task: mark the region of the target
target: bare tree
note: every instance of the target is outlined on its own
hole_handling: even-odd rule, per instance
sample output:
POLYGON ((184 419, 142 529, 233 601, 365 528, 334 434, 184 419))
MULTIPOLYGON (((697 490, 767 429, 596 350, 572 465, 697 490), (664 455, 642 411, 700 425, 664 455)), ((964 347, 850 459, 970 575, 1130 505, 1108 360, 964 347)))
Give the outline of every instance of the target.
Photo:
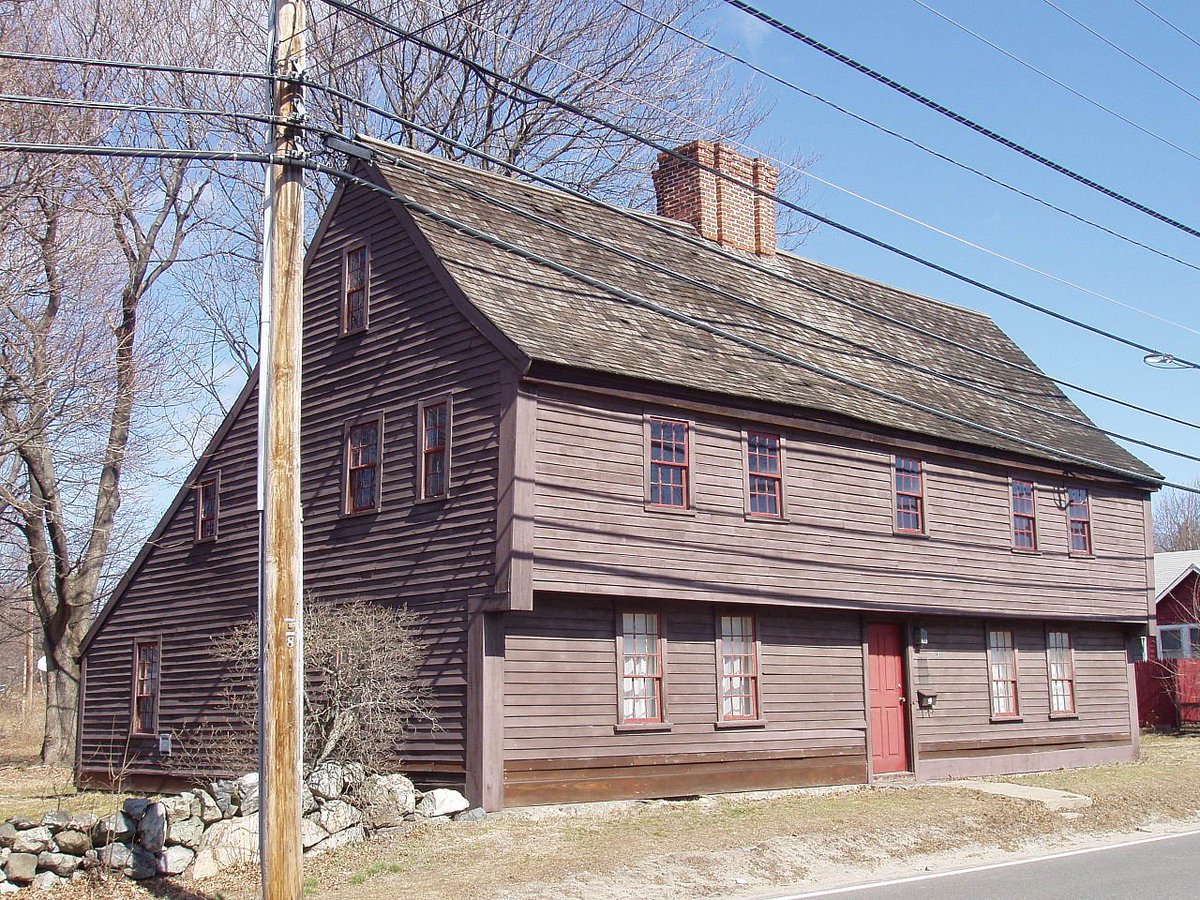
MULTIPOLYGON (((1200 549, 1200 494, 1167 488, 1153 503, 1155 551, 1165 552, 1200 549)), ((1200 479, 1192 486, 1200 489, 1200 479)))

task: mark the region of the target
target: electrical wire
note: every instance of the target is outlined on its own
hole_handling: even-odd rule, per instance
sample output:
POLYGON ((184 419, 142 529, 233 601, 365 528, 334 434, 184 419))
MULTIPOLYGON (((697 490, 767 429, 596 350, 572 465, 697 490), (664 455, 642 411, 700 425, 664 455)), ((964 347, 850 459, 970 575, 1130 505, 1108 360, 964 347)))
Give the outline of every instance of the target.
MULTIPOLYGON (((555 97, 449 49, 417 37, 397 26, 341 0, 322 0, 325 4, 342 9, 362 20, 460 63, 480 75, 498 80, 538 99, 627 137, 670 157, 736 185, 751 193, 768 199, 854 237, 928 268, 1006 300, 1141 352, 1143 356, 1158 354, 1162 351, 1035 303, 908 251, 716 169, 689 158, 672 148, 581 108, 575 104, 555 97)), ((1171 357, 1190 368, 1200 369, 1200 364, 1170 352, 1171 357)))
POLYGON ((840 105, 752 62, 746 58, 709 42, 620 0, 612 0, 617 5, 717 54, 721 55, 774 82, 870 127, 906 143, 922 151, 1000 187, 1125 242, 1199 272, 1200 265, 1188 261, 1058 205, 933 148, 911 137, 840 105))
MULTIPOLYGON (((379 46, 363 52, 341 63, 329 67, 324 74, 329 75, 348 66, 358 62, 376 53, 380 53, 403 42, 404 38, 395 38, 379 46)), ((447 22, 453 18, 458 18, 489 1, 490 0, 475 0, 467 5, 434 21, 421 26, 414 34, 419 36, 447 22)), ((339 11, 335 9, 331 16, 336 15, 339 11)))
POLYGON ((1124 408, 1179 425, 1200 430, 1200 425, 1174 416, 1095 391, 1082 385, 1047 375, 1039 369, 1016 362, 983 349, 955 341, 939 333, 835 294, 817 285, 787 274, 746 255, 726 252, 713 242, 694 237, 632 210, 602 201, 546 176, 519 166, 342 91, 316 82, 307 81, 305 87, 323 91, 360 109, 425 135, 458 151, 583 201, 592 203, 663 234, 669 235, 704 253, 719 255, 726 261, 782 283, 809 291, 833 302, 952 348, 964 351, 1002 366, 1046 378, 1058 385, 1124 408))
POLYGON ((1132 0, 1137 5, 1194 45, 1200 48, 1200 41, 1167 19, 1158 12, 1141 0, 1132 0))
POLYGON ((1021 155, 1110 198, 1195 237, 1200 237, 1200 231, 1123 194, 1105 186, 986 127, 907 86, 824 44, 741 0, 721 0, 758 20, 840 62, 932 110, 1021 155))
POLYGON ((278 116, 233 111, 164 106, 145 104, 134 104, 112 101, 86 100, 71 98, 58 98, 18 95, 0 94, 0 103, 105 110, 121 112, 161 114, 166 115, 191 115, 203 117, 218 117, 252 121, 268 124, 276 124, 282 121, 278 116))
POLYGON ((0 140, 0 152, 6 151, 41 154, 160 159, 178 159, 245 162, 268 164, 299 164, 298 161, 260 152, 205 150, 182 148, 148 148, 128 146, 50 144, 0 140))
POLYGON ((116 68, 134 71, 145 71, 241 78, 272 81, 276 76, 262 72, 250 72, 246 71, 147 63, 123 60, 40 54, 0 50, 0 59, 10 59, 19 61, 40 62, 107 68, 116 68))
MULTIPOLYGON (((1070 280, 978 243, 881 202, 787 161, 778 159, 735 137, 714 131, 714 137, 818 183, 969 248, 1015 266, 1064 286, 1167 325, 1200 336, 1200 330, 1070 280)), ((647 98, 539 51, 480 24, 480 30, 565 70, 587 79, 593 83, 605 87, 687 125, 696 133, 709 128, 680 113, 662 106, 647 98)), ((438 8, 425 0, 417 0, 428 8, 438 8)))

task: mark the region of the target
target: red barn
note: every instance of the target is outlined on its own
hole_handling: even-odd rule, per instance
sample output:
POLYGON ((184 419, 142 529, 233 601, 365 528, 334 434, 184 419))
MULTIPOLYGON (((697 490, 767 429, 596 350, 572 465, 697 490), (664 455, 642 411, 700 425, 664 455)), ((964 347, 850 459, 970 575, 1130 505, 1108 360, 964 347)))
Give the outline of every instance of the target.
POLYGON ((1200 549, 1155 554, 1156 627, 1148 640, 1147 661, 1138 665, 1139 720, 1142 727, 1173 727, 1193 721, 1200 710, 1190 709, 1194 704, 1186 702, 1194 693, 1200 669, 1200 549), (1173 695, 1182 689, 1179 699, 1183 702, 1178 714, 1173 695))

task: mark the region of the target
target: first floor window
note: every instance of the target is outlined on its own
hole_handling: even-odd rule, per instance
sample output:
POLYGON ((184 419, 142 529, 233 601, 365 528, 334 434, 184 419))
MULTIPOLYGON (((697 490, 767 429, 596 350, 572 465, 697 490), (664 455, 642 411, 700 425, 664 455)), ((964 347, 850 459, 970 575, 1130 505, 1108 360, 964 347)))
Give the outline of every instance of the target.
POLYGON ((1092 540, 1090 518, 1090 505, 1088 491, 1082 488, 1069 488, 1068 493, 1068 511, 1070 552, 1074 554, 1090 555, 1092 551, 1092 540))
POLYGON ((1011 629, 989 629, 987 633, 987 660, 989 675, 989 686, 992 718, 1016 718, 1019 714, 1017 683, 1016 653, 1014 633, 1011 629))
POLYGON ((1037 550, 1035 493, 1034 484, 1028 481, 1013 480, 1011 484, 1012 520, 1013 541, 1015 549, 1026 550, 1037 550))
POLYGON ((621 636, 622 640, 621 661, 621 721, 625 723, 651 723, 663 721, 661 632, 658 613, 626 612, 621 614, 621 636))
POLYGON ((749 500, 749 511, 752 515, 777 518, 783 516, 783 485, 781 440, 780 435, 750 431, 747 435, 747 469, 749 500))
POLYGON ((449 423, 449 404, 445 400, 423 405, 421 413, 422 444, 421 467, 421 495, 424 499, 444 496, 448 493, 449 423))
POLYGON ((653 506, 684 509, 688 507, 689 481, 689 459, 688 422, 663 419, 650 419, 650 434, 649 449, 650 465, 649 504, 653 506))
POLYGON ((217 537, 219 494, 218 482, 217 477, 202 480, 196 487, 196 518, 195 539, 199 541, 211 540, 217 537))
POLYGON ((367 247, 363 246, 347 251, 344 256, 343 273, 343 331, 349 333, 364 330, 368 326, 369 282, 369 259, 367 247))
POLYGON ((346 513, 356 513, 374 510, 379 507, 380 489, 380 420, 377 419, 348 426, 346 434, 346 513))
POLYGON ((135 642, 133 716, 133 732, 139 734, 154 734, 157 730, 157 716, 159 681, 159 643, 156 641, 135 642))
POLYGON ((1075 714, 1075 682, 1072 647, 1070 635, 1067 631, 1047 631, 1047 661, 1050 686, 1050 709, 1052 714, 1075 714))
POLYGON ((759 679, 757 646, 754 617, 747 615, 720 616, 720 713, 723 720, 758 719, 758 683, 759 679))
POLYGON ((922 462, 918 459, 896 456, 894 470, 895 510, 895 527, 897 531, 908 533, 924 533, 923 482, 922 462))
POLYGON ((1160 626, 1158 630, 1158 655, 1160 659, 1200 658, 1200 625, 1174 625, 1172 626, 1160 626))

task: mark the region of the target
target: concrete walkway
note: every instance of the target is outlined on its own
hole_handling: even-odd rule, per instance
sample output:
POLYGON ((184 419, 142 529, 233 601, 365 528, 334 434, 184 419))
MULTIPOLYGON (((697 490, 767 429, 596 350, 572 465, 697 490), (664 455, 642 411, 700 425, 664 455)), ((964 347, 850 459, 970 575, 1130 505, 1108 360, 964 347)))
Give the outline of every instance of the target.
POLYGON ((927 782, 922 786, 951 788, 969 790, 1042 804, 1047 809, 1053 811, 1067 811, 1091 807, 1092 799, 1084 795, 1058 790, 1019 784, 971 780, 955 780, 939 782, 927 782))

